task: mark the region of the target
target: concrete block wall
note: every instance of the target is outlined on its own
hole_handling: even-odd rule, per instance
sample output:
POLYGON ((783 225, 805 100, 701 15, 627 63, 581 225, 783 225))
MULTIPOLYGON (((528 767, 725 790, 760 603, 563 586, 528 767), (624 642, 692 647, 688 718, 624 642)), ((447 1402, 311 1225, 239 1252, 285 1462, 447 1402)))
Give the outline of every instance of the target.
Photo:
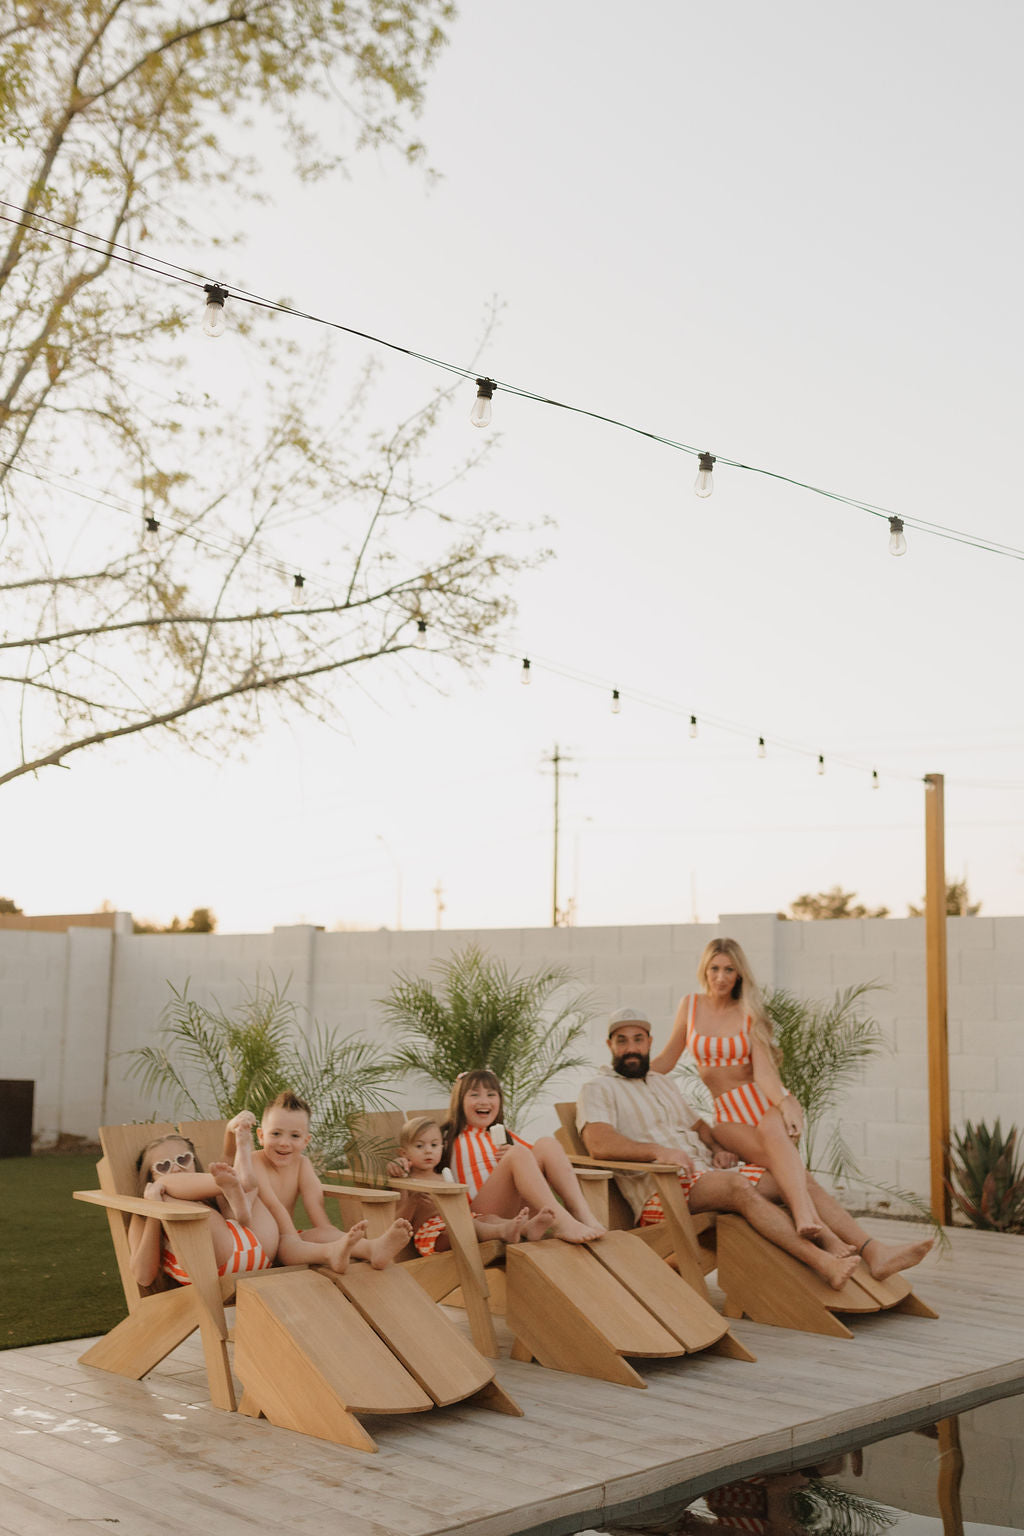
MULTIPOLYGON (((607 1012, 628 1004, 649 1013, 659 1042, 668 1033, 679 997, 693 988, 699 956, 708 938, 727 932, 741 942, 763 987, 786 987, 804 997, 830 999, 836 989, 869 981, 879 985, 865 1000, 884 1031, 888 1051, 865 1066, 840 1107, 840 1127, 869 1181, 928 1193, 927 1081, 923 919, 803 923, 781 921, 771 914, 729 914, 713 925, 422 932, 327 933, 306 925, 250 935, 131 935, 121 923, 116 931, 71 928, 67 933, 0 932, 0 1077, 28 1077, 36 1081, 36 1133, 45 1141, 62 1131, 91 1136, 100 1122, 148 1118, 159 1106, 142 1101, 137 1082, 128 1076, 125 1053, 153 1041, 172 986, 230 1010, 256 985, 278 983, 300 1007, 300 1020, 389 1043, 378 1004, 398 972, 427 974, 432 963, 472 941, 516 970, 564 964, 593 995, 599 1012, 589 1027, 588 1052, 595 1067, 604 1061, 607 1012)), ((969 1119, 1024 1124, 1024 918, 950 918, 948 925, 951 1116, 954 1127, 969 1119)), ((586 1072, 557 1083, 550 1099, 573 1097, 586 1072)), ((550 1108, 541 1104, 524 1131, 550 1130, 550 1108)), ((399 1085, 398 1103, 423 1103, 423 1085, 399 1085)))

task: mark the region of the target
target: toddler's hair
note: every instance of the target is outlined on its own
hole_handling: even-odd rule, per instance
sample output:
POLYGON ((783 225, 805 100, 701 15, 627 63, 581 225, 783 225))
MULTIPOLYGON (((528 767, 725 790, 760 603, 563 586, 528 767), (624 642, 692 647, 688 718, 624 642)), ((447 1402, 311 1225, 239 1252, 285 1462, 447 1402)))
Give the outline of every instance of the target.
POLYGON ((156 1138, 148 1143, 139 1154, 136 1163, 136 1170, 139 1176, 137 1190, 139 1197, 143 1196, 147 1184, 152 1181, 150 1171, 148 1167, 149 1155, 154 1148, 166 1142, 176 1141, 182 1144, 193 1152, 193 1172, 204 1172, 194 1145, 190 1139, 174 1132, 156 1138))
POLYGON ((401 1149, 411 1146, 419 1136, 430 1127, 435 1127, 440 1133, 441 1129, 440 1120, 434 1115, 419 1115, 406 1120, 403 1124, 399 1133, 398 1144, 401 1149))
POLYGON ((264 1112, 264 1118, 270 1110, 278 1108, 291 1112, 304 1112, 309 1120, 311 1116, 311 1110, 308 1103, 290 1090, 284 1090, 272 1101, 266 1105, 264 1112))

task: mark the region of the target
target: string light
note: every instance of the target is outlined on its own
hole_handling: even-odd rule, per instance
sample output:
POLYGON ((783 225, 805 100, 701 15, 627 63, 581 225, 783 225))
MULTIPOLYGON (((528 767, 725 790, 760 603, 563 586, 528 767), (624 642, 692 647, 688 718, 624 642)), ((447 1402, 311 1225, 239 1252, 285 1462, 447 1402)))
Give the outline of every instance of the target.
POLYGON ((880 786, 879 777, 877 770, 872 770, 872 777, 871 788, 874 790, 878 790, 880 786))
POLYGON ((825 773, 825 760, 823 755, 819 754, 817 760, 817 774, 822 777, 825 773))
POLYGON ((689 722, 689 735, 691 739, 696 739, 698 735, 698 726, 697 717, 691 714, 689 722))
POLYGON ((618 689, 612 689, 611 712, 615 716, 621 713, 621 703, 620 694, 618 689))
POLYGON ((417 631, 420 636, 426 635, 428 628, 427 621, 422 617, 417 618, 417 631))
POLYGON ((889 553, 894 556, 903 556, 907 550, 907 542, 903 531, 904 525, 903 520, 898 516, 894 515, 889 518, 890 535, 888 543, 889 553))
POLYGON ((204 290, 207 296, 202 330, 208 338, 215 339, 223 335, 226 328, 225 313, 225 304, 228 297, 228 290, 219 284, 204 284, 204 290))
POLYGON ((765 738, 761 735, 758 739, 757 755, 759 759, 765 759, 767 755, 766 748, 765 738))
POLYGON ((305 577, 300 573, 295 573, 293 579, 293 588, 298 596, 302 596, 305 585, 305 577))
POLYGON ((529 658, 523 658, 522 662, 521 677, 521 681, 524 686, 529 686, 531 679, 531 664, 529 658))
POLYGON ((477 386, 477 396, 470 415, 471 424, 479 428, 485 428, 490 424, 492 417, 492 409, 491 402, 495 388, 495 381, 485 378, 478 378, 476 382, 477 386))
POLYGON ((154 516, 148 514, 144 521, 145 533, 149 535, 156 534, 160 528, 160 524, 154 516))
POLYGON ((716 461, 715 457, 707 452, 700 452, 699 457, 699 467, 698 474, 694 483, 694 493, 701 498, 711 497, 714 489, 713 478, 713 468, 716 461))

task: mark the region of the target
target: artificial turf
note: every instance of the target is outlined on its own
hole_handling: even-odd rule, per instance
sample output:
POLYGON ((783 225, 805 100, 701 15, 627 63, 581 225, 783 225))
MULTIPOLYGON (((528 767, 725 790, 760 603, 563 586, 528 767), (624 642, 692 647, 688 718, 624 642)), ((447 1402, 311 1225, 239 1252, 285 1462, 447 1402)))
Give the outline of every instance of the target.
POLYGON ((72 1199, 72 1190, 97 1188, 96 1153, 43 1155, 0 1160, 0 1210, 3 1216, 3 1237, 0 1246, 0 1348, 10 1348, 103 1334, 127 1313, 104 1210, 72 1199))

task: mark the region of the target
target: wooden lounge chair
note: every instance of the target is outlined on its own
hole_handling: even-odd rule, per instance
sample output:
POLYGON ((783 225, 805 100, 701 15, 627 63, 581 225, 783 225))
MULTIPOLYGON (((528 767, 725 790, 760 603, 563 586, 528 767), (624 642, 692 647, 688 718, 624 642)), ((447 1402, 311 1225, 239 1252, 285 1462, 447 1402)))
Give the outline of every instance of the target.
MULTIPOLYGON (((339 1202, 345 1224, 361 1218, 381 1230, 390 1223, 400 1192, 415 1191, 429 1193, 447 1223, 451 1250, 427 1257, 410 1257, 404 1264, 435 1300, 466 1305, 474 1340, 481 1352, 498 1354, 491 1312, 503 1313, 514 1336, 512 1358, 633 1386, 646 1385, 627 1357, 670 1358, 708 1348, 743 1359, 753 1359, 706 1300, 676 1277, 649 1249, 627 1233, 615 1232, 592 1244, 577 1246, 554 1239, 508 1246, 496 1242, 478 1243, 471 1223, 466 1186, 405 1179, 383 1181, 386 1187, 336 1186, 324 1190, 339 1202)), ((389 1134, 396 1144, 402 1115, 366 1116, 365 1132, 378 1147, 386 1147, 389 1134)), ((610 1176, 603 1170, 593 1170, 594 1181, 605 1186, 610 1176)))
MULTIPOLYGON (((718 1284, 725 1296, 724 1315, 733 1320, 747 1315, 752 1321, 835 1337, 853 1338, 852 1332, 838 1314, 849 1318, 890 1309, 935 1319, 938 1315, 915 1295, 903 1275, 875 1281, 863 1261, 852 1279, 837 1291, 798 1260, 757 1234, 743 1218, 727 1213, 691 1215, 678 1185, 678 1170, 668 1166, 590 1159, 576 1128, 576 1103, 556 1104, 561 1126, 556 1134, 578 1169, 600 1167, 616 1172, 651 1175, 661 1198, 666 1222, 642 1229, 642 1235, 662 1257, 670 1258, 683 1276, 707 1297, 703 1275, 717 1269, 718 1284)), ((617 1188, 587 1183, 583 1186, 597 1218, 613 1228, 633 1229, 633 1212, 617 1188)))
POLYGON ((322 1268, 286 1267, 240 1277, 218 1277, 206 1204, 179 1201, 155 1203, 134 1197, 137 1154, 157 1136, 179 1133, 192 1139, 204 1164, 220 1156, 224 1122, 101 1127, 100 1190, 75 1192, 75 1198, 106 1207, 129 1315, 83 1354, 82 1362, 138 1381, 199 1328, 213 1405, 230 1412, 236 1408, 224 1304, 235 1298, 234 1369, 243 1387, 240 1412, 361 1450, 377 1448, 355 1415, 409 1413, 469 1399, 497 1411, 520 1414, 517 1404, 495 1383, 493 1369, 406 1273, 392 1268, 379 1271, 355 1262, 344 1276, 322 1268), (193 1284, 180 1286, 161 1275, 152 1287, 140 1287, 131 1272, 126 1229, 133 1213, 159 1218, 193 1284))

